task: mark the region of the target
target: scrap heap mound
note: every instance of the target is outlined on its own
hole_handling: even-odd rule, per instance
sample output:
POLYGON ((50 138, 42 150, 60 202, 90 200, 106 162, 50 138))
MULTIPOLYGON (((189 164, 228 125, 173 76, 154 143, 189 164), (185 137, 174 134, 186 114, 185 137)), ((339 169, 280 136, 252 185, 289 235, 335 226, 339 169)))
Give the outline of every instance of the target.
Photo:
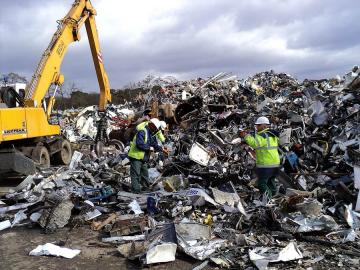
POLYGON ((246 268, 254 265, 259 269, 266 269, 269 264, 276 267, 295 267, 300 264, 305 269, 315 264, 354 268, 358 265, 360 253, 359 237, 360 187, 360 136, 360 83, 359 68, 355 67, 341 78, 299 81, 287 74, 272 71, 260 73, 246 79, 239 80, 230 74, 220 73, 207 80, 199 79, 182 82, 175 80, 157 80, 157 92, 150 91, 144 101, 157 100, 160 110, 160 116, 170 124, 165 145, 172 151, 168 159, 155 153, 150 161, 149 173, 151 182, 140 195, 130 192, 129 161, 127 154, 129 139, 128 131, 137 117, 137 113, 147 107, 136 108, 129 104, 111 106, 108 111, 108 133, 113 132, 117 147, 108 148, 105 155, 99 157, 88 147, 95 138, 98 118, 95 106, 83 110, 63 112, 64 134, 73 144, 75 151, 70 166, 40 170, 38 174, 27 176, 20 185, 2 192, 0 211, 0 230, 31 223, 37 224, 49 233, 65 226, 87 226, 108 235, 101 241, 115 246, 122 255, 131 260, 139 260, 145 264, 173 261, 176 254, 183 253, 197 260, 204 261, 198 269, 210 264, 230 268, 246 268), (268 116, 274 129, 280 132, 281 173, 277 179, 279 193, 269 201, 261 195, 256 187, 254 150, 239 140, 239 129, 253 130, 254 120, 260 116, 268 116))

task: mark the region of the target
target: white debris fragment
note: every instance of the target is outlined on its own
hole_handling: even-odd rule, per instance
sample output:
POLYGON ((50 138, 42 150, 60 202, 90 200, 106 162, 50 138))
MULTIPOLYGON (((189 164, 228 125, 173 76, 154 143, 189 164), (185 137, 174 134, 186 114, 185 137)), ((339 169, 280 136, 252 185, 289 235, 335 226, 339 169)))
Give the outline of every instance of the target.
POLYGON ((141 241, 145 240, 145 236, 143 233, 142 235, 124 236, 112 237, 106 238, 102 238, 102 242, 109 243, 121 243, 129 241, 141 241))
POLYGON ((351 228, 356 229, 360 228, 360 221, 358 217, 357 218, 357 213, 352 210, 352 204, 348 205, 345 205, 345 210, 344 214, 346 221, 351 228))
POLYGON ((360 190, 358 193, 356 205, 355 210, 356 211, 360 212, 360 190))
POLYGON ((60 247, 51 243, 47 243, 43 245, 38 245, 34 250, 30 251, 29 255, 32 256, 50 256, 63 257, 69 259, 73 258, 79 254, 80 254, 81 250, 76 249, 72 249, 60 247))
POLYGON ((30 216, 30 220, 33 222, 38 222, 38 220, 39 220, 41 216, 43 211, 41 210, 42 211, 32 213, 30 216))
POLYGON ((12 227, 17 224, 26 219, 27 219, 27 214, 26 216, 25 211, 27 211, 27 209, 22 209, 24 210, 20 210, 15 214, 14 219, 11 226, 12 227))
POLYGON ((88 221, 93 219, 103 214, 97 209, 93 209, 95 210, 86 213, 85 216, 85 220, 88 221))
POLYGON ((171 243, 164 243, 155 246, 149 249, 146 254, 146 264, 150 264, 157 263, 174 261, 177 247, 177 244, 171 243))
POLYGON ((358 193, 357 200, 356 204, 355 211, 360 211, 360 166, 355 165, 354 168, 354 187, 359 190, 358 193))
POLYGON ((203 241, 186 241, 180 237, 178 237, 178 240, 179 244, 186 254, 187 254, 196 259, 200 260, 204 260, 210 257, 216 250, 217 249, 223 247, 227 245, 227 240, 219 239, 215 239, 203 241))
POLYGON ((210 203, 216 206, 218 205, 204 190, 197 188, 191 188, 191 189, 187 191, 186 195, 190 197, 192 200, 194 206, 201 206, 205 204, 205 201, 210 203))
POLYGON ((197 142, 192 145, 189 155, 189 158, 195 162, 201 165, 206 166, 208 165, 210 159, 210 155, 208 151, 205 149, 206 148, 197 142))
POLYGON ((249 256, 251 261, 255 264, 258 269, 263 270, 268 269, 267 266, 269 262, 278 262, 282 261, 285 262, 303 258, 303 255, 294 242, 290 242, 289 244, 278 253, 272 251, 272 248, 267 248, 257 247, 251 250, 249 250, 249 256))
POLYGON ((4 230, 11 227, 11 223, 10 220, 6 220, 1 222, 0 223, 0 231, 4 230))
POLYGON ((144 213, 141 209, 139 203, 135 200, 133 200, 128 206, 130 207, 131 211, 133 211, 135 215, 139 215, 144 213))
POLYGON ((75 151, 74 152, 69 166, 69 170, 70 168, 71 170, 76 168, 83 155, 81 152, 75 151))

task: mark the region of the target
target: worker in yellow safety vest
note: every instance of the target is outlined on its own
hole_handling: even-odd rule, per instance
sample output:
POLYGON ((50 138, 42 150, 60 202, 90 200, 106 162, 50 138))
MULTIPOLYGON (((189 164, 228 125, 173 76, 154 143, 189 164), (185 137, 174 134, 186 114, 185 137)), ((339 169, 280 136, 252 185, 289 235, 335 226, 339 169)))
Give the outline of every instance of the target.
MULTIPOLYGON (((164 143, 166 139, 163 133, 163 130, 164 132, 167 126, 167 125, 165 121, 159 121, 159 127, 158 131, 155 135, 156 138, 162 143, 164 143)), ((147 125, 149 121, 144 121, 136 126, 136 130, 140 130, 141 129, 146 125, 147 125)), ((154 118, 152 119, 156 119, 158 118, 154 118)))
POLYGON ((160 122, 156 117, 147 122, 144 125, 140 126, 135 135, 130 143, 130 148, 128 154, 130 161, 130 171, 132 190, 135 193, 141 193, 141 184, 143 181, 145 185, 149 185, 149 179, 147 162, 149 161, 150 153, 152 151, 163 152, 168 155, 168 150, 159 146, 156 139, 154 135, 159 131, 160 126, 160 122))
POLYGON ((262 116, 257 119, 255 123, 257 133, 253 136, 243 131, 240 132, 240 137, 244 139, 245 143, 255 149, 256 155, 256 173, 258 177, 257 183, 259 190, 269 198, 273 196, 277 193, 277 189, 275 183, 275 177, 279 174, 280 160, 278 149, 279 135, 277 131, 269 129, 270 125, 270 120, 266 117, 262 116))

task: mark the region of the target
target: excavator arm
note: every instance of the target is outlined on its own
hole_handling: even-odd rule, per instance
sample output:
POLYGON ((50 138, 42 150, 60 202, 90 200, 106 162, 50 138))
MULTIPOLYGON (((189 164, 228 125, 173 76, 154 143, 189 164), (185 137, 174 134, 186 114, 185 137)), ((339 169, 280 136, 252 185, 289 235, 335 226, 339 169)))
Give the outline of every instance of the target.
POLYGON ((25 107, 33 107, 37 108, 42 107, 42 103, 51 85, 56 85, 55 90, 48 103, 46 110, 47 117, 49 118, 54 104, 57 87, 63 83, 64 77, 60 71, 62 61, 70 43, 80 40, 80 28, 85 24, 94 64, 100 89, 99 111, 104 111, 108 102, 111 102, 111 96, 108 78, 104 67, 97 30, 95 20, 96 12, 89 0, 76 0, 68 13, 62 20, 58 21, 59 25, 57 30, 53 36, 51 41, 47 48, 43 54, 41 59, 31 80, 26 89, 25 100, 25 107))

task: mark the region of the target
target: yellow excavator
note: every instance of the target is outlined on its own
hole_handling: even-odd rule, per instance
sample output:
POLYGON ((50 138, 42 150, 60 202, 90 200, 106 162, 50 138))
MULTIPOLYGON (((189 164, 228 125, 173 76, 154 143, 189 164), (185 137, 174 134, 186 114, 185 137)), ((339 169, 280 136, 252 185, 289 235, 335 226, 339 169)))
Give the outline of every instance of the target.
MULTIPOLYGON (((85 24, 100 90, 99 112, 105 114, 106 106, 111 100, 110 86, 103 62, 95 20, 96 11, 89 0, 76 0, 68 13, 63 19, 58 21, 58 27, 42 57, 30 82, 25 89, 25 96, 21 96, 13 90, 12 97, 17 98, 16 102, 9 103, 19 105, 14 107, 1 103, 0 110, 0 174, 15 172, 27 175, 35 172, 35 165, 39 164, 44 167, 49 167, 50 163, 63 164, 69 164, 72 156, 71 144, 61 134, 60 125, 49 123, 55 100, 55 96, 58 89, 64 82, 64 77, 60 70, 61 64, 70 43, 80 40, 80 29, 85 24), (46 94, 51 97, 45 98, 46 94)), ((97 140, 102 137, 104 123, 99 124, 97 140)))

